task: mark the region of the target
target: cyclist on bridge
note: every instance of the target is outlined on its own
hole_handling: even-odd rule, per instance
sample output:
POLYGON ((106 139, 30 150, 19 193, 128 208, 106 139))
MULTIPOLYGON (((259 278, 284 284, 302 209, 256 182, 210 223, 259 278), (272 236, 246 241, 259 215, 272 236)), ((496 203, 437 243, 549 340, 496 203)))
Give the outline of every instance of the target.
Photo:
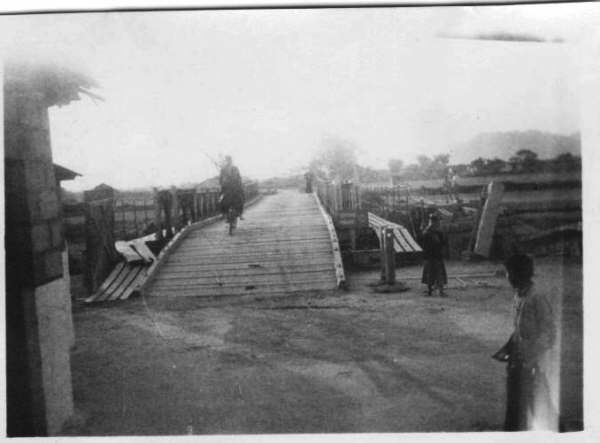
POLYGON ((231 208, 235 209, 240 219, 243 220, 242 215, 245 199, 241 175, 238 168, 233 164, 231 156, 225 156, 225 162, 221 169, 219 179, 219 183, 221 187, 221 211, 225 216, 231 208))

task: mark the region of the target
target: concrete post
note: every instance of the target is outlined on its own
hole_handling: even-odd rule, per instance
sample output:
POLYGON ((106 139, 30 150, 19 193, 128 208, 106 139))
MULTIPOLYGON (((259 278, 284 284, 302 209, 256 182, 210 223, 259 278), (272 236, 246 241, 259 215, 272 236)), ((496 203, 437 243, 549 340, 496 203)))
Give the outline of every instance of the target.
POLYGON ((491 182, 488 186, 487 194, 488 196, 483 208, 479 222, 477 234, 474 249, 475 254, 485 257, 489 257, 494 233, 496 225, 497 218, 500 212, 504 188, 503 182, 491 182))

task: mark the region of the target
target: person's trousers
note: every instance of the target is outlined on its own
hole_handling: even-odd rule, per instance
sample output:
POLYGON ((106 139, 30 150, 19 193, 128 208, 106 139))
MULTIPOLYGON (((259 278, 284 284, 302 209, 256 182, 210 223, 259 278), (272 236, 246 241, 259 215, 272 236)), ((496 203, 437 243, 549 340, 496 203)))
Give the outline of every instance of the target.
POLYGON ((504 431, 516 431, 527 430, 527 411, 530 404, 530 399, 532 392, 533 377, 520 364, 512 366, 509 364, 507 371, 507 396, 506 411, 504 427, 504 431))
POLYGON ((530 417, 536 417, 536 426, 540 426, 546 430, 556 430, 558 423, 558 414, 550 398, 550 391, 544 374, 538 370, 534 373, 529 369, 524 368, 521 364, 509 365, 507 372, 507 404, 504 429, 508 431, 522 431, 531 429, 530 417))

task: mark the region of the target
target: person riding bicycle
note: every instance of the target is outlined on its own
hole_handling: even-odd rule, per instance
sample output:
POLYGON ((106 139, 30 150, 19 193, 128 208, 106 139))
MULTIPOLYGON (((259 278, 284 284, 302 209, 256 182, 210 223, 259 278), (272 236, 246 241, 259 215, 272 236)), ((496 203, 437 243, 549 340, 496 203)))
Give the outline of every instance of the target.
POLYGON ((221 210, 224 215, 228 213, 230 208, 235 209, 239 218, 243 220, 242 216, 245 198, 244 193, 241 176, 238 168, 233 164, 231 156, 225 156, 225 163, 222 167, 220 172, 219 181, 221 188, 221 210))

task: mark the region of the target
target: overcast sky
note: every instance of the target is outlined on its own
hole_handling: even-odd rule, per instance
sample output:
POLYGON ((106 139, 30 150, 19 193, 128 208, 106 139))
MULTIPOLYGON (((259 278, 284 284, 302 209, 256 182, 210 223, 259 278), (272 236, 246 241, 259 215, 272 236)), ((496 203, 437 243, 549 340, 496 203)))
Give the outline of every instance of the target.
POLYGON ((67 187, 84 190, 103 182, 120 188, 197 182, 216 174, 205 154, 230 153, 246 177, 261 178, 300 171, 323 140, 331 137, 347 140, 358 146, 362 163, 383 168, 391 157, 413 162, 417 154, 452 153, 452 162, 471 161, 451 148, 481 132, 534 129, 568 134, 579 130, 578 43, 597 26, 598 4, 540 6, 309 10, 217 11, 74 14, 0 17, 3 39, 10 52, 60 60, 82 66, 101 86, 95 91, 106 100, 96 103, 86 98, 62 108, 51 108, 51 134, 55 161, 85 175, 67 187), (562 38, 564 43, 509 42, 438 38, 439 33, 470 34, 500 31, 532 34, 545 39, 562 38))

